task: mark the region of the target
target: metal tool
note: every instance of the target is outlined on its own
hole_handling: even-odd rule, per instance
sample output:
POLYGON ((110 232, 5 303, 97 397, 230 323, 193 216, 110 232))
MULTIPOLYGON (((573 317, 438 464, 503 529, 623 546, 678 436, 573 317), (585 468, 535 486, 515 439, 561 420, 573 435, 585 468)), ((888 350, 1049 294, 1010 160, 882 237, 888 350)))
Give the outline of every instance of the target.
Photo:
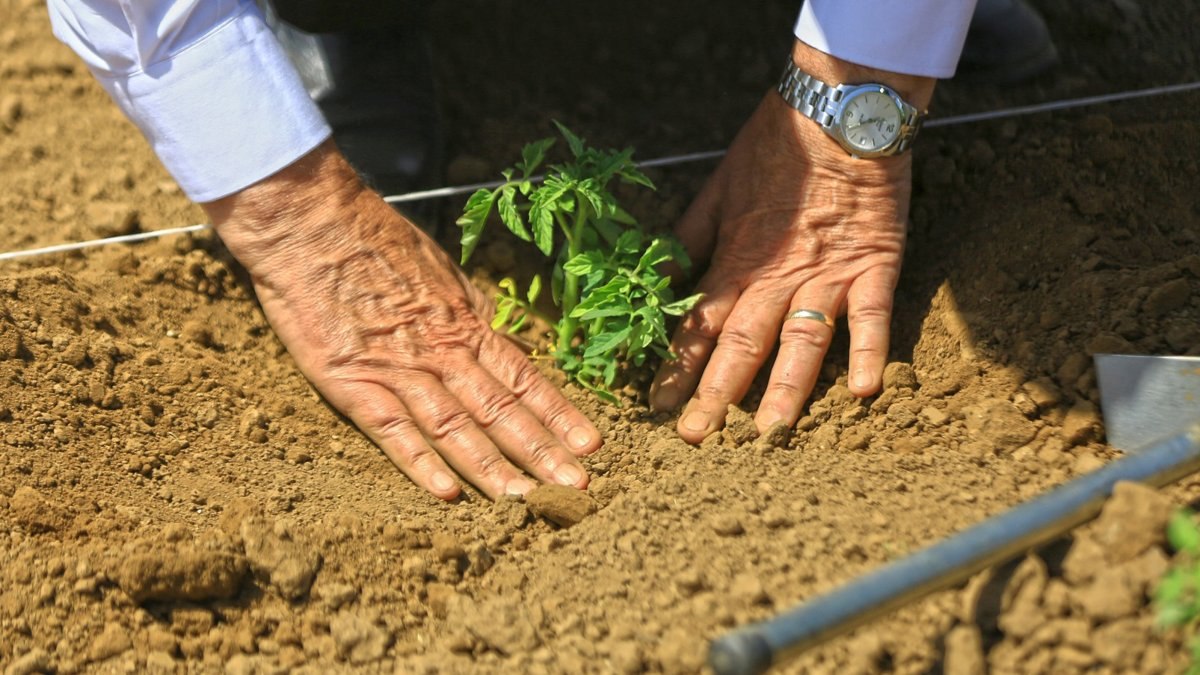
POLYGON ((1176 433, 1200 417, 1200 357, 1174 356, 1147 356, 1098 354, 1094 357, 1108 444, 1127 452, 1176 433))
MULTIPOLYGON (((1096 516, 1117 482, 1132 481, 1160 487, 1200 469, 1200 417, 1195 408, 1197 398, 1157 383, 1157 378, 1193 383, 1200 380, 1196 373, 1183 374, 1177 361, 1172 367, 1142 361, 1153 369, 1121 370, 1115 382, 1131 383, 1117 403, 1105 389, 1105 375, 1100 382, 1106 417, 1111 419, 1107 432, 1128 443, 1127 448, 1141 448, 1095 472, 1073 480, 1029 502, 1002 513, 930 547, 874 571, 846 585, 772 619, 744 627, 716 639, 710 647, 709 664, 718 675, 755 675, 808 649, 933 592, 959 584, 980 571, 1013 558, 1054 539, 1096 516), (1179 415, 1158 418, 1157 426, 1146 427, 1137 416, 1149 391, 1187 405, 1172 406, 1179 415), (1137 442, 1139 432, 1149 434, 1150 446, 1137 442), (1158 431, 1170 433, 1175 434, 1153 443, 1158 431)), ((1115 373, 1135 362, 1124 362, 1113 366, 1106 361, 1103 372, 1115 373)))

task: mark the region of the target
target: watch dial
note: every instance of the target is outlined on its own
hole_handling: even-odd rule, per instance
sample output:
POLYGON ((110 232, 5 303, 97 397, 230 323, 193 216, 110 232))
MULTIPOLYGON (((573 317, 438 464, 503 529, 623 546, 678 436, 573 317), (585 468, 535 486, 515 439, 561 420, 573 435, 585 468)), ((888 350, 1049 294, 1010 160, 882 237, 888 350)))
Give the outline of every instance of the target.
POLYGON ((887 94, 878 90, 867 90, 851 98, 846 106, 842 122, 843 136, 853 148, 863 152, 874 152, 886 147, 894 141, 900 133, 901 115, 898 106, 887 94))

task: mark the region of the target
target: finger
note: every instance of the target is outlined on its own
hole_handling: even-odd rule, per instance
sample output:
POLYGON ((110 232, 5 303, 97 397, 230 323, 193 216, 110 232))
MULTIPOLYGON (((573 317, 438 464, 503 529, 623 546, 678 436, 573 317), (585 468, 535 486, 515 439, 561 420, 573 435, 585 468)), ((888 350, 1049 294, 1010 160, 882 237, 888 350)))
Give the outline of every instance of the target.
POLYGON ((675 358, 667 361, 661 366, 651 387, 651 405, 656 410, 667 411, 676 409, 695 389, 714 349, 726 319, 733 310, 738 298, 738 290, 731 285, 721 289, 706 293, 684 317, 674 335, 670 348, 675 358))
POLYGON ((683 245, 689 257, 694 264, 701 265, 708 260, 714 247, 719 227, 719 211, 722 164, 709 178, 700 193, 684 213, 673 229, 674 233, 683 245))
POLYGON ((403 387, 397 393, 425 438, 458 473, 493 499, 508 494, 524 494, 533 488, 534 484, 506 458, 477 424, 461 401, 450 393, 440 380, 430 375, 414 374, 407 377, 403 387))
POLYGON ((722 328, 710 361, 705 368, 696 392, 680 419, 678 430, 683 439, 692 443, 698 443, 723 425, 728 406, 742 399, 775 343, 785 303, 766 293, 748 290, 739 297, 736 306, 722 328))
POLYGON ((835 309, 841 301, 834 294, 802 289, 794 300, 780 329, 780 347, 762 400, 755 417, 756 426, 761 434, 778 422, 784 422, 790 426, 796 422, 817 381, 821 366, 834 334, 833 328, 816 318, 795 318, 790 315, 798 309, 814 310, 831 319, 836 316, 835 309))
POLYGON ((492 373, 576 456, 587 455, 597 450, 602 444, 601 435, 589 419, 580 412, 546 379, 521 351, 496 333, 485 342, 484 348, 489 356, 487 362, 492 373))
POLYGON ((856 279, 850 289, 847 298, 847 320, 850 332, 849 388, 858 398, 873 395, 881 388, 883 371, 885 366, 889 347, 890 322, 892 313, 894 293, 898 278, 898 270, 881 267, 875 268, 856 279))
POLYGON ((439 498, 449 500, 459 496, 460 486, 452 471, 424 438, 409 413, 392 392, 381 386, 367 384, 356 395, 356 400, 347 406, 349 416, 385 454, 400 469, 415 483, 439 498))
POLYGON ((587 485, 586 473, 576 459, 541 422, 514 394, 511 390, 493 377, 477 362, 471 361, 455 369, 444 380, 447 390, 463 404, 480 430, 486 434, 505 456, 541 480, 582 489, 587 485))

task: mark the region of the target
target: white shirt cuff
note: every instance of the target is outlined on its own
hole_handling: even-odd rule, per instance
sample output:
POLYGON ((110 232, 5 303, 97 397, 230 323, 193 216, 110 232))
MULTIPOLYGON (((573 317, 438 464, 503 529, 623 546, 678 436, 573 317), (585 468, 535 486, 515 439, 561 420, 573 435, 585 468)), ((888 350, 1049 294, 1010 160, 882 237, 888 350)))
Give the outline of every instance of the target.
POLYGON ((137 124, 169 171, 192 201, 207 202, 232 194, 267 177, 296 161, 330 136, 332 132, 279 45, 256 11, 244 11, 185 49, 142 70, 119 74, 93 69, 93 73, 129 118, 137 124))
POLYGON ((803 5, 794 30, 795 36, 807 45, 840 59, 871 68, 924 77, 947 78, 954 74, 974 9, 975 0, 807 0, 803 5))

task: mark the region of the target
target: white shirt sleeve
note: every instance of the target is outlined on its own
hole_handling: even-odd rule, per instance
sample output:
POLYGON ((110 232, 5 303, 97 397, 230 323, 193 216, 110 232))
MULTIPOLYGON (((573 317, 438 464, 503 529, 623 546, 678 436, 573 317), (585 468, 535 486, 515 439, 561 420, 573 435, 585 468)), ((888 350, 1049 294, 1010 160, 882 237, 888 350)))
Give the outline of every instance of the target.
POLYGON ((202 203, 232 194, 286 167, 330 136, 330 129, 251 0, 48 0, 55 35, 77 52, 122 110, 140 128, 165 166, 192 200, 202 203))
POLYGON ((843 60, 872 68, 925 77, 946 78, 954 74, 975 5, 975 0, 807 0, 802 7, 794 32, 798 39, 814 48, 843 60))

